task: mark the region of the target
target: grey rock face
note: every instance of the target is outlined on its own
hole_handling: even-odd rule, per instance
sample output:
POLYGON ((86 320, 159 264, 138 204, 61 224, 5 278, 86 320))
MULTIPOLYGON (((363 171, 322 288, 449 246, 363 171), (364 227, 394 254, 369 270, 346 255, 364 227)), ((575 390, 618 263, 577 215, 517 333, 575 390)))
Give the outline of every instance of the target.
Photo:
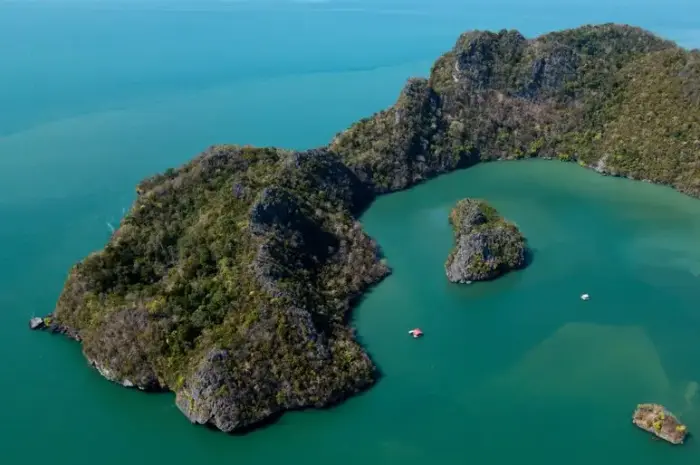
POLYGON ((515 259, 511 261, 506 261, 497 253, 505 244, 514 242, 512 238, 508 237, 508 233, 501 230, 476 232, 460 236, 457 246, 445 267, 447 277, 451 282, 464 283, 471 281, 480 281, 493 279, 512 269, 521 268, 525 263, 525 247, 513 244, 515 259))
POLYGON ((30 319, 29 325, 31 330, 35 330, 42 329, 45 325, 44 320, 41 318, 37 317, 30 319))
POLYGON ((457 283, 465 283, 469 281, 480 281, 493 279, 511 270, 522 268, 526 265, 526 245, 525 240, 516 227, 499 216, 496 211, 481 201, 469 199, 460 200, 451 213, 450 218, 454 229, 456 246, 451 252, 445 264, 445 271, 449 281, 457 283))
POLYGON ((297 198, 292 194, 286 190, 275 187, 268 187, 263 190, 258 201, 253 206, 250 213, 250 229, 254 234, 261 235, 271 232, 276 227, 296 230, 309 228, 309 221, 304 214, 297 198))

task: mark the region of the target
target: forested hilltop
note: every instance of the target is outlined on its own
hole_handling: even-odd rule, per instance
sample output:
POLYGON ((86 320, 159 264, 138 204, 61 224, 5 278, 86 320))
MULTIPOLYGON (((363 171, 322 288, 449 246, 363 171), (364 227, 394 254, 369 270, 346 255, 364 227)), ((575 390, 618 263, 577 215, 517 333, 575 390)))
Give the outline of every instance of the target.
POLYGON ((428 79, 411 79, 394 106, 359 122, 334 140, 330 146, 359 176, 379 193, 403 188, 435 174, 486 160, 544 157, 577 162, 605 173, 666 184, 693 196, 700 196, 700 52, 682 49, 643 30, 627 26, 604 25, 584 27, 548 34, 529 41, 516 31, 487 32, 475 31, 462 34, 454 47, 435 62, 428 79))
POLYGON ((356 123, 323 148, 303 152, 235 146, 214 146, 184 166, 142 181, 136 201, 104 249, 87 257, 71 270, 54 312, 44 320, 49 328, 82 341, 85 356, 105 377, 130 387, 175 391, 177 405, 192 422, 210 424, 227 432, 247 429, 290 409, 328 406, 368 387, 376 380, 376 368, 356 341, 347 321, 352 305, 364 291, 389 273, 375 243, 363 232, 356 218, 376 195, 403 189, 436 175, 487 160, 544 157, 576 162, 605 173, 666 184, 695 197, 700 196, 700 56, 635 27, 602 24, 558 32, 528 40, 516 31, 466 32, 433 66, 429 79, 410 79, 393 107, 356 123))

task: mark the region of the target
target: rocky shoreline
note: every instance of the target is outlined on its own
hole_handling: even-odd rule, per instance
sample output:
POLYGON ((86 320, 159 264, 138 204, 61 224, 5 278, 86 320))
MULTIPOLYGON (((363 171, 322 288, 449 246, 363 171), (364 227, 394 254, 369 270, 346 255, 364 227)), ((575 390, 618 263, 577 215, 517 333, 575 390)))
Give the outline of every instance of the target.
POLYGON ((52 313, 44 317, 34 317, 30 319, 29 324, 30 330, 37 331, 46 331, 55 334, 63 335, 77 342, 81 342, 80 336, 75 330, 57 323, 52 313))

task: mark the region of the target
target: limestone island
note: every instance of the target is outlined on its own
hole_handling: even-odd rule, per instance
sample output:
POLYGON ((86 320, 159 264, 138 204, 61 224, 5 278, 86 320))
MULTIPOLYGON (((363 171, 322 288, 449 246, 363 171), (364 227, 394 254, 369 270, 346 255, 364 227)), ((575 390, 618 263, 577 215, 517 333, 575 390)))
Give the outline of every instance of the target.
POLYGON ((389 273, 376 243, 364 232, 357 218, 377 196, 401 190, 441 174, 487 161, 536 157, 574 162, 602 173, 665 184, 697 198, 700 188, 700 55, 638 28, 604 23, 527 38, 515 30, 465 32, 433 65, 429 78, 410 78, 393 106, 359 121, 337 135, 327 146, 299 152, 271 147, 215 146, 179 167, 141 181, 135 201, 103 249, 91 254, 71 268, 53 313, 31 326, 80 340, 85 357, 106 379, 145 391, 174 391, 178 408, 194 423, 207 424, 228 432, 249 430, 291 409, 327 407, 372 386, 378 375, 375 365, 357 341, 348 320, 352 308, 365 291, 389 273))
POLYGON ((526 263, 526 241, 516 226, 502 218, 497 211, 483 200, 473 199, 461 199, 450 212, 449 220, 454 232, 455 246, 450 253, 445 264, 446 275, 451 282, 461 283, 494 279, 509 271, 523 268, 526 263))
POLYGON ((686 426, 678 421, 678 419, 661 405, 657 404, 639 404, 633 415, 633 423, 640 428, 653 434, 673 444, 683 444, 685 438, 687 434, 687 430, 686 426))

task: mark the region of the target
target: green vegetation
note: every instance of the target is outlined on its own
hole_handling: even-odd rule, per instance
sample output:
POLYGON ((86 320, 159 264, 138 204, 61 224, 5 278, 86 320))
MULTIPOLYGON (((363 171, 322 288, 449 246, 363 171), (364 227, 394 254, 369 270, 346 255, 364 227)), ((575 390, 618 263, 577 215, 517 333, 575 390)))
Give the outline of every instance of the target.
POLYGON ((453 49, 436 60, 428 80, 416 79, 409 82, 396 105, 356 124, 335 139, 331 146, 361 178, 373 181, 379 193, 407 187, 423 179, 480 161, 527 158, 536 156, 576 162, 604 173, 667 184, 692 196, 700 196, 700 51, 687 51, 638 28, 606 24, 556 32, 529 41, 515 31, 488 32, 474 31, 462 34, 453 49))
POLYGON ((346 320, 353 301, 389 272, 373 241, 365 235, 355 218, 378 194, 402 189, 442 173, 488 160, 541 157, 572 161, 606 173, 668 184, 691 195, 700 196, 700 63, 698 52, 685 51, 642 30, 626 26, 602 25, 563 31, 528 40, 515 31, 465 33, 434 65, 429 79, 410 79, 393 107, 358 122, 336 137, 327 148, 304 152, 233 146, 213 147, 184 166, 143 181, 137 189, 138 198, 105 248, 77 264, 71 271, 55 310, 45 322, 51 329, 81 340, 88 359, 110 379, 146 389, 168 389, 177 392, 177 405, 194 422, 212 424, 226 432, 246 428, 288 409, 330 405, 372 384, 376 369, 355 340, 346 320))
POLYGON ((482 200, 466 198, 459 200, 449 214, 449 221, 456 233, 463 232, 467 229, 475 231, 482 231, 492 227, 508 227, 513 225, 502 218, 495 208, 482 200))
POLYGON ((450 253, 445 264, 446 275, 450 281, 462 283, 473 281, 493 279, 511 270, 523 268, 526 264, 526 241, 516 226, 500 216, 497 210, 482 200, 470 199, 461 199, 450 212, 449 221, 453 228, 455 237, 455 246, 450 253))
POLYGON ((150 389, 172 389, 178 392, 178 405, 195 421, 210 422, 227 431, 249 426, 282 409, 326 404, 373 383, 374 367, 344 323, 350 300, 387 273, 387 268, 378 261, 376 246, 362 231, 351 214, 370 200, 350 171, 324 151, 295 153, 279 150, 224 146, 211 149, 183 167, 145 181, 138 187, 138 199, 105 249, 86 258, 73 269, 55 310, 56 324, 76 329, 90 362, 111 372, 110 378, 150 389))

